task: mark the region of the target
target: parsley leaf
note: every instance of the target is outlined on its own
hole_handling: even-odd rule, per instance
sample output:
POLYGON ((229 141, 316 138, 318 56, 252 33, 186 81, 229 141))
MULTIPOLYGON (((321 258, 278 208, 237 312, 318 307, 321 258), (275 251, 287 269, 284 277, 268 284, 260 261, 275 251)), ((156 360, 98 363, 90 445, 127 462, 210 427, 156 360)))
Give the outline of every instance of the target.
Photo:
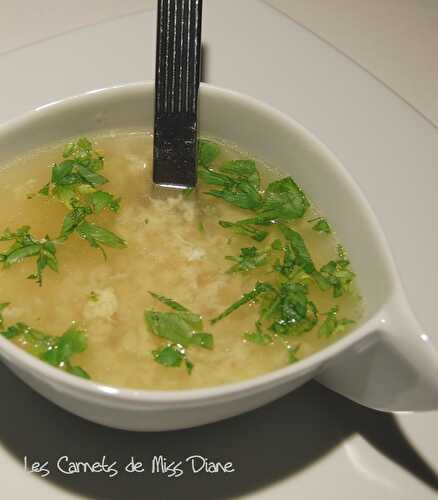
POLYGON ((297 336, 309 331, 315 326, 318 320, 316 305, 308 298, 308 290, 307 286, 301 283, 287 281, 281 283, 275 294, 266 297, 262 310, 262 319, 273 321, 268 328, 279 335, 297 336))
POLYGON ((152 353, 154 360, 158 363, 166 367, 180 367, 183 362, 189 375, 190 375, 193 369, 193 363, 187 358, 186 353, 184 349, 177 345, 169 345, 162 348, 154 350, 152 353))
POLYGON ((92 143, 87 138, 81 138, 76 141, 69 144, 65 149, 63 154, 64 160, 58 164, 55 164, 52 169, 52 173, 51 182, 40 191, 40 194, 46 195, 51 195, 67 205, 70 206, 72 199, 80 199, 81 195, 90 191, 91 192, 97 187, 107 183, 109 181, 98 172, 103 169, 103 156, 94 151, 92 143))
POLYGON ((93 223, 88 223, 84 222, 75 227, 80 237, 88 241, 92 247, 99 248, 105 256, 105 252, 103 246, 113 247, 111 248, 121 249, 126 247, 126 242, 114 233, 93 223))
POLYGON ((73 355, 81 353, 85 351, 87 347, 87 340, 85 331, 79 328, 73 323, 61 337, 57 338, 52 338, 51 344, 46 351, 40 354, 40 358, 45 361, 54 366, 61 367, 71 366, 70 360, 73 355))
POLYGON ((306 273, 311 274, 316 270, 309 252, 301 235, 297 232, 283 225, 278 225, 285 238, 289 241, 295 256, 295 261, 297 265, 303 268, 306 273))
POLYGON ((170 345, 159 349, 152 351, 153 356, 155 361, 164 366, 169 367, 179 367, 185 358, 184 353, 181 353, 176 346, 170 345))
POLYGON ((242 306, 250 302, 252 302, 260 295, 266 292, 273 290, 273 286, 268 283, 261 282, 257 282, 253 290, 242 295, 240 299, 231 305, 220 314, 216 317, 211 320, 211 323, 214 324, 223 319, 235 311, 242 306))
POLYGON ((250 224, 248 224, 246 220, 243 221, 232 222, 226 221, 219 221, 220 226, 224 228, 229 229, 235 233, 241 235, 247 236, 257 241, 263 241, 268 235, 268 231, 260 230, 250 224))
POLYGON ((31 257, 36 257, 36 271, 27 278, 35 280, 41 287, 43 271, 48 267, 58 272, 58 263, 56 255, 56 244, 65 242, 72 233, 76 232, 92 246, 100 249, 105 256, 104 246, 115 248, 123 248, 127 245, 124 240, 112 232, 87 220, 88 217, 99 213, 105 209, 115 212, 120 210, 120 198, 116 198, 113 194, 96 189, 109 181, 98 172, 103 169, 103 156, 95 151, 91 142, 84 137, 66 146, 63 155, 64 160, 52 167, 51 172, 51 180, 37 193, 43 196, 50 197, 59 200, 68 207, 69 211, 65 217, 59 235, 56 239, 52 239, 48 236, 39 240, 30 234, 30 226, 24 226, 13 232, 8 229, 0 236, 0 241, 16 241, 5 253, 0 253, 0 260, 5 268, 31 257))
POLYGON ((244 339, 250 342, 260 345, 266 345, 270 344, 274 341, 273 340, 271 336, 262 332, 261 326, 259 321, 257 321, 255 327, 256 325, 256 331, 251 333, 245 333, 244 335, 244 339))
POLYGON ((355 323, 355 321, 345 318, 338 320, 337 316, 339 309, 337 305, 329 310, 326 314, 326 319, 321 325, 318 331, 318 335, 321 337, 329 337, 336 333, 340 333, 355 323))
POLYGON ((18 344, 23 346, 29 353, 54 366, 64 370, 74 375, 89 379, 89 375, 81 367, 72 365, 72 357, 76 354, 84 352, 87 347, 87 339, 85 330, 81 329, 74 322, 61 337, 46 334, 35 329, 22 322, 18 322, 4 329, 4 320, 1 313, 8 304, 0 304, 0 311, 1 318, 0 325, 0 334, 6 338, 16 340, 18 344))
POLYGON ((303 216, 310 204, 302 190, 298 186, 291 177, 287 177, 280 180, 274 181, 269 184, 265 192, 262 206, 258 212, 258 214, 265 218, 277 221, 287 221, 297 219, 303 216))
POLYGON ((312 227, 312 229, 318 232, 324 233, 327 234, 331 234, 332 232, 331 228, 326 218, 321 217, 317 217, 308 221, 310 223, 316 222, 312 227))
POLYGON ((203 332, 199 333, 194 333, 191 338, 191 344, 194 345, 205 348, 205 349, 212 350, 214 346, 213 338, 212 334, 203 332))
POLYGON ((287 346, 288 356, 288 363, 291 364, 298 362, 299 360, 296 356, 296 354, 300 348, 300 344, 297 345, 293 347, 291 346, 287 346))
POLYGON ((189 310, 177 302, 172 299, 166 297, 155 293, 150 291, 148 293, 154 298, 159 301, 171 308, 177 311, 184 312, 189 312, 189 310))
POLYGON ((278 258, 273 266, 275 271, 287 278, 291 276, 295 272, 296 268, 295 253, 294 253, 291 245, 287 244, 283 249, 283 259, 282 263, 278 258))
POLYGON ((206 194, 214 197, 221 198, 225 201, 240 208, 247 209, 256 209, 260 207, 262 203, 262 199, 258 190, 249 182, 245 181, 235 180, 231 177, 205 170, 201 170, 199 173, 200 178, 205 182, 212 184, 217 184, 219 181, 224 188, 220 190, 211 190, 206 192, 206 194))
POLYGON ((64 240, 75 231, 80 224, 84 222, 86 217, 92 213, 92 209, 89 207, 85 207, 77 204, 73 201, 73 207, 71 211, 65 216, 61 230, 60 234, 60 238, 64 240))
POLYGON ((104 168, 104 156, 95 151, 91 142, 85 138, 81 138, 67 146, 63 154, 64 160, 52 168, 52 177, 49 185, 44 187, 44 191, 66 204, 70 211, 65 217, 60 236, 64 240, 75 231, 92 246, 100 249, 104 253, 102 246, 109 246, 115 248, 124 248, 126 244, 123 239, 108 230, 86 220, 91 215, 98 214, 106 209, 116 213, 120 210, 120 198, 116 198, 112 193, 95 189, 109 181, 98 172, 104 168))
POLYGON ((226 162, 220 167, 219 172, 206 168, 199 170, 199 176, 205 183, 219 186, 223 189, 217 190, 211 190, 205 193, 211 196, 224 199, 226 202, 244 209, 250 209, 254 210, 260 207, 262 203, 262 197, 259 191, 260 185, 260 177, 254 161, 252 160, 235 160, 226 162))
POLYGON ((243 182, 247 182, 252 185, 256 190, 260 189, 260 175, 257 168, 254 160, 246 159, 241 160, 234 160, 228 161, 222 164, 220 168, 219 167, 220 172, 227 174, 231 176, 237 181, 243 182))
POLYGON ((3 329, 4 323, 3 311, 11 304, 7 303, 1 303, 0 306, 0 331, 3 329))
POLYGON ((28 258, 36 257, 36 272, 32 274, 27 278, 35 280, 41 287, 42 283, 42 275, 44 270, 48 267, 54 271, 58 272, 58 263, 56 255, 56 241, 52 241, 48 236, 42 239, 37 239, 31 235, 29 226, 24 226, 13 232, 7 228, 0 236, 0 242, 9 241, 15 242, 3 253, 0 253, 0 262, 3 262, 3 267, 7 268, 28 258))
POLYGON ((154 358, 157 362, 166 366, 180 366, 184 359, 187 370, 191 373, 193 365, 186 357, 186 348, 192 345, 211 350, 214 344, 212 334, 203 331, 203 322, 201 316, 193 313, 183 306, 172 299, 150 292, 149 292, 152 297, 174 310, 174 312, 160 312, 152 310, 145 311, 144 316, 146 325, 149 331, 156 336, 168 340, 169 344, 163 348, 157 350, 153 352, 154 358))
MULTIPOLYGON (((65 216, 59 238, 65 241, 73 232, 77 232, 79 236, 89 242, 92 247, 99 248, 105 256, 104 246, 121 249, 126 247, 126 242, 116 234, 108 230, 93 223, 86 222, 86 218, 94 212, 92 206, 82 206, 73 201, 73 209, 65 216)), ((105 198, 110 204, 115 203, 118 211, 118 200, 114 200, 110 194, 111 198, 105 198)), ((109 207, 108 203, 106 206, 100 205, 101 209, 109 207)), ((96 192, 96 194, 104 192, 96 192)), ((104 201, 102 197, 100 201, 104 201)))
POLYGON ((334 261, 329 261, 326 265, 322 266, 319 272, 319 276, 314 276, 321 289, 324 290, 331 287, 333 291, 333 297, 337 298, 349 291, 350 284, 355 277, 355 273, 353 273, 349 267, 350 263, 346 258, 334 261))
POLYGON ((96 191, 90 194, 88 199, 93 209, 93 213, 99 214, 103 209, 108 209, 116 213, 120 210, 120 203, 121 199, 116 197, 112 194, 105 191, 96 191))
POLYGON ((239 256, 227 256, 224 258, 237 263, 230 267, 227 271, 227 273, 242 272, 243 273, 248 272, 267 263, 269 252, 267 251, 262 251, 253 246, 254 247, 247 247, 241 248, 239 256))
POLYGON ((151 332, 155 335, 167 339, 173 343, 188 347, 192 342, 192 337, 201 320, 198 316, 197 322, 193 321, 194 317, 193 313, 181 312, 160 312, 151 310, 145 312, 145 318, 146 324, 151 332))
POLYGON ((220 154, 220 147, 216 144, 212 142, 205 140, 198 140, 198 155, 197 160, 199 165, 203 167, 208 168, 213 162, 220 154))

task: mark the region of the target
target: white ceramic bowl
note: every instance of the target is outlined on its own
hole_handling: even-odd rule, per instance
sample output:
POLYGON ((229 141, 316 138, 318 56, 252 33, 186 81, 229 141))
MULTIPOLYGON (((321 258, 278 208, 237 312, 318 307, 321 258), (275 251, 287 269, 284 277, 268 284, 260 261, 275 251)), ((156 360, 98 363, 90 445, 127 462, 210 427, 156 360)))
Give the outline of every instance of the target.
MULTIPOLYGON (((251 410, 282 396, 314 377, 327 386, 362 404, 379 409, 393 411, 426 410, 438 408, 438 354, 428 337, 422 333, 408 306, 384 238, 371 209, 351 177, 327 148, 295 121, 256 100, 230 91, 203 84, 200 94, 200 130, 202 134, 232 143, 290 174, 330 220, 339 238, 348 250, 366 306, 366 313, 360 325, 350 334, 324 350, 294 365, 242 382, 206 389, 175 391, 148 391, 113 388, 72 376, 36 359, 0 336, 0 357, 13 372, 38 392, 63 408, 92 421, 117 428, 140 431, 154 431, 186 428, 219 420, 251 410)), ((0 127, 0 164, 35 147, 105 129, 136 128, 153 128, 153 83, 140 83, 94 91, 44 106, 0 127)))

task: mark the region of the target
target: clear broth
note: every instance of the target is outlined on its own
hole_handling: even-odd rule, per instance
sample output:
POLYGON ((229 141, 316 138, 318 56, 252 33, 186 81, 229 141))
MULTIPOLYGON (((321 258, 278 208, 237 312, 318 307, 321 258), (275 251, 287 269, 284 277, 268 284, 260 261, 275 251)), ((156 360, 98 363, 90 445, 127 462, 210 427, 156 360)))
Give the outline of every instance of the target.
MULTIPOLYGON (((125 250, 107 249, 108 259, 74 234, 58 251, 59 273, 46 270, 42 288, 26 278, 34 269, 34 260, 1 270, 1 302, 11 302, 4 314, 7 322, 24 321, 35 328, 54 335, 61 335, 74 320, 88 330, 88 349, 75 357, 74 362, 84 368, 95 381, 109 385, 133 388, 169 390, 214 386, 253 377, 286 366, 288 361, 286 349, 278 343, 262 346, 245 341, 242 333, 253 331, 258 315, 256 306, 248 305, 212 327, 208 321, 252 288, 257 280, 266 279, 268 269, 260 269, 246 275, 225 273, 232 263, 223 258, 227 255, 238 255, 241 247, 252 246, 254 242, 220 227, 217 220, 238 220, 246 212, 203 194, 187 198, 151 199, 152 136, 142 131, 119 131, 91 137, 97 148, 105 154, 104 175, 111 181, 103 188, 122 197, 122 207, 119 214, 101 214, 95 219, 127 240, 128 246, 125 250), (144 309, 167 310, 148 295, 148 290, 170 297, 203 316, 206 330, 214 335, 215 347, 211 352, 198 347, 190 347, 190 358, 195 366, 190 376, 184 368, 167 368, 155 362, 151 352, 165 343, 147 331, 143 318, 144 309), (91 292, 98 294, 97 303, 90 299, 91 292), (205 231, 198 230, 201 217, 205 231)), ((0 200, 1 228, 30 225, 34 234, 39 237, 58 232, 67 210, 62 204, 42 197, 26 198, 48 182, 51 166, 62 157, 63 144, 35 151, 15 161, 0 171, 0 200)), ((307 221, 319 214, 313 208, 294 226, 302 235, 318 268, 336 256, 336 238, 315 232, 307 221)), ((320 311, 328 311, 335 303, 340 307, 339 316, 359 320, 361 315, 361 303, 356 292, 334 299, 331 294, 312 286, 310 296, 320 311)), ((296 357, 301 360, 340 338, 339 334, 328 339, 319 337, 316 329, 291 340, 290 345, 301 344, 296 357)), ((224 146, 220 160, 247 157, 232 147, 224 146)), ((264 181, 280 177, 279 173, 258 162, 264 181)), ((273 238, 257 246, 266 247, 273 238)))

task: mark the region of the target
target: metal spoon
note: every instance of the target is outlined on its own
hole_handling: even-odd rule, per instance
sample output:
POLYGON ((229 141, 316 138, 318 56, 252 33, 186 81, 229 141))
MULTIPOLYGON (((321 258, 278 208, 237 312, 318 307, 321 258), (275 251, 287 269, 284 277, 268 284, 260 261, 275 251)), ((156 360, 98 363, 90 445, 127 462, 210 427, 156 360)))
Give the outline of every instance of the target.
POLYGON ((200 73, 202 0, 158 0, 158 7, 156 63, 155 102, 154 158, 153 165, 153 183, 160 186, 181 189, 195 187, 197 179, 196 170, 197 142, 197 107, 200 73))

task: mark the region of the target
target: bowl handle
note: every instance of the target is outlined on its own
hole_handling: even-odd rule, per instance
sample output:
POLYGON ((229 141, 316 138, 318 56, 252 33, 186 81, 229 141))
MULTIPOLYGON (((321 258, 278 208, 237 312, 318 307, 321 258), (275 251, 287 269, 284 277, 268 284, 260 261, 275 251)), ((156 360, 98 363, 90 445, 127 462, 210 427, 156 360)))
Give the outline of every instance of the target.
POLYGON ((373 330, 360 341, 334 360, 333 364, 326 367, 316 379, 322 384, 356 402, 375 409, 385 411, 425 411, 438 409, 438 352, 427 335, 423 333, 402 292, 383 309, 376 321, 373 330))

